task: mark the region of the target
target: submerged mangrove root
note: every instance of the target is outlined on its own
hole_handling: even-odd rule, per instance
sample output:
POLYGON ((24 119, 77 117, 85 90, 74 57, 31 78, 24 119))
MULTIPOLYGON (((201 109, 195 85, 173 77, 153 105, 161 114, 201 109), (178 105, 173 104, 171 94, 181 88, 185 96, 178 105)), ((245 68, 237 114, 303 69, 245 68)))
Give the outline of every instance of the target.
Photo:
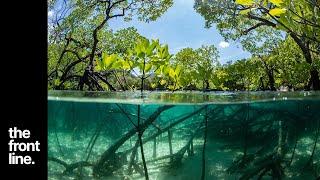
MULTIPOLYGON (((180 123, 193 116, 203 110, 203 108, 200 108, 200 109, 179 119, 173 123, 172 123, 168 126, 164 128, 161 128, 158 124, 156 128, 158 130, 157 133, 154 134, 150 136, 142 141, 143 143, 144 144, 152 140, 153 140, 154 145, 153 154, 153 160, 146 161, 146 163, 153 162, 164 159, 168 158, 172 159, 174 156, 172 148, 172 132, 171 128, 180 123), (161 135, 167 131, 168 133, 168 138, 170 155, 168 155, 157 158, 155 154, 156 152, 156 138, 161 135)), ((135 163, 134 164, 134 159, 137 155, 137 149, 139 146, 140 145, 138 141, 137 141, 135 145, 130 149, 123 152, 125 154, 127 154, 131 152, 130 160, 128 166, 128 174, 131 175, 132 173, 132 167, 135 163)), ((192 152, 189 153, 193 153, 190 155, 193 155, 194 152, 193 147, 193 142, 192 140, 188 148, 186 149, 192 152)), ((155 123, 152 124, 155 125, 155 123)))
POLYGON ((68 164, 62 160, 59 159, 54 157, 48 157, 48 161, 56 162, 57 163, 63 166, 64 166, 65 170, 64 170, 63 174, 69 174, 73 172, 73 170, 75 170, 77 168, 92 166, 93 166, 93 164, 86 161, 82 161, 70 164, 68 164))
MULTIPOLYGON (((172 133, 170 129, 168 131, 168 136, 169 150, 170 155, 171 157, 173 153, 172 144, 172 133)), ((173 160, 172 157, 171 160, 173 160)))
MULTIPOLYGON (((105 174, 109 174, 111 172, 105 172, 108 171, 108 166, 112 166, 112 164, 108 164, 107 162, 115 156, 115 153, 127 140, 138 132, 137 128, 135 128, 135 127, 130 130, 122 137, 118 140, 112 145, 102 154, 100 158, 94 166, 93 169, 93 175, 96 176, 100 176, 105 174)), ((162 112, 167 110, 173 107, 172 105, 167 105, 165 106, 159 107, 156 111, 145 120, 139 127, 139 131, 142 132, 157 119, 157 118, 162 112)))
MULTIPOLYGON (((172 145, 170 142, 172 138, 172 135, 171 128, 184 121, 197 114, 203 110, 205 108, 201 108, 177 120, 173 123, 164 128, 157 128, 158 130, 156 133, 144 139, 143 139, 142 143, 144 144, 156 138, 166 132, 168 132, 168 136, 169 146, 170 155, 163 156, 158 158, 154 158, 153 160, 146 161, 146 163, 153 162, 160 160, 169 158, 173 160, 173 156, 174 158, 175 154, 173 154, 172 145)), ((139 146, 139 142, 137 141, 133 147, 123 152, 123 154, 127 154, 131 152, 131 154, 128 166, 128 173, 129 175, 132 174, 132 167, 135 163, 134 162, 134 158, 137 157, 137 149, 139 146)), ((193 147, 193 140, 190 141, 189 147, 191 150, 192 156, 194 152, 193 147)))
POLYGON ((92 152, 93 146, 94 148, 95 143, 99 136, 102 129, 104 123, 103 123, 99 125, 98 126, 95 132, 91 138, 89 142, 85 152, 87 152, 86 162, 87 161, 88 161, 92 152))
POLYGON ((247 154, 248 148, 248 127, 249 123, 250 111, 250 105, 248 102, 247 107, 246 117, 243 119, 244 123, 243 121, 244 137, 244 143, 243 158, 245 159, 247 154))
MULTIPOLYGON (((134 160, 135 162, 135 158, 137 155, 137 149, 139 148, 136 148, 132 151, 128 165, 128 175, 131 175, 132 173, 132 167, 135 163, 134 160)), ((135 144, 135 147, 138 147, 139 144, 139 140, 137 140, 135 144)))
MULTIPOLYGON (((176 153, 172 155, 172 160, 170 161, 170 165, 171 167, 175 167, 175 168, 180 165, 181 165, 182 159, 187 150, 190 146, 190 145, 194 138, 197 134, 201 128, 202 124, 195 130, 195 131, 191 136, 184 147, 182 148, 176 153)), ((170 158, 171 160, 171 155, 170 158)))
POLYGON ((157 140, 156 142, 157 138, 154 138, 153 143, 153 158, 156 158, 157 154, 157 140))
POLYGON ((206 104, 205 109, 204 123, 205 125, 204 140, 202 152, 202 165, 201 180, 204 180, 205 178, 205 174, 206 170, 205 172, 206 166, 205 157, 206 145, 207 141, 208 127, 208 109, 206 104))
POLYGON ((59 140, 57 132, 56 125, 54 128, 54 132, 57 143, 59 149, 59 153, 60 153, 63 158, 64 156, 64 154, 62 150, 62 147, 59 140))
POLYGON ((141 155, 144 171, 144 175, 146 180, 149 180, 148 170, 147 169, 146 162, 144 154, 144 151, 142 139, 142 134, 139 133, 138 136, 141 153, 141 155))
POLYGON ((278 143, 277 152, 278 156, 281 156, 281 158, 284 154, 284 123, 281 119, 278 123, 279 123, 278 138, 278 143))
POLYGON ((316 148, 320 134, 320 124, 318 121, 318 126, 317 128, 314 142, 313 149, 308 161, 307 162, 304 168, 304 169, 308 167, 308 166, 312 166, 313 162, 313 158, 315 153, 316 148))
POLYGON ((282 160, 278 156, 277 152, 276 152, 272 154, 258 160, 256 160, 253 164, 255 165, 251 168, 248 168, 247 170, 243 172, 241 177, 239 178, 242 180, 246 180, 251 179, 255 176, 258 176, 258 179, 261 179, 266 173, 270 171, 273 179, 281 179, 284 173, 284 169, 281 165, 282 160))
POLYGON ((193 156, 194 155, 194 151, 193 140, 192 140, 190 144, 190 156, 193 156))
MULTIPOLYGON (((166 127, 161 129, 161 130, 158 131, 154 134, 148 137, 143 140, 143 144, 144 144, 163 134, 164 133, 169 131, 170 129, 186 120, 195 115, 201 112, 204 108, 204 107, 199 109, 198 110, 191 113, 177 120, 166 127)), ((137 145, 136 145, 130 149, 127 150, 122 153, 127 154, 134 150, 136 147, 137 149, 137 145)))
MULTIPOLYGON (((284 175, 285 162, 284 158, 288 151, 289 142, 289 133, 286 122, 281 119, 277 121, 278 117, 271 113, 272 116, 263 116, 269 118, 268 124, 263 124, 266 120, 263 118, 261 122, 260 117, 252 118, 255 116, 247 116, 244 126, 247 130, 244 131, 245 141, 243 142, 258 142, 263 139, 270 140, 268 141, 262 141, 265 143, 261 144, 261 148, 256 151, 257 145, 253 146, 253 149, 255 149, 255 153, 249 153, 250 144, 244 143, 245 148, 244 149, 242 157, 235 161, 231 167, 229 167, 227 171, 230 173, 234 173, 236 172, 241 174, 240 179, 260 179, 267 175, 271 175, 273 179, 281 179, 284 175), (254 137, 253 134, 259 134, 260 131, 264 135, 260 136, 254 137), (273 128, 276 121, 277 123, 277 128, 273 128)), ((296 137, 292 144, 294 148, 291 158, 289 165, 291 163, 297 142, 298 138, 296 137)))
POLYGON ((293 150, 291 156, 291 157, 288 163, 288 166, 291 166, 292 162, 293 161, 296 150, 296 149, 298 142, 298 138, 296 137, 293 150))
POLYGON ((288 168, 289 173, 295 167, 296 163, 293 159, 300 159, 298 142, 300 143, 300 136, 309 137, 309 132, 302 131, 300 127, 312 128, 312 140, 311 155, 302 161, 309 160, 308 164, 314 168, 314 177, 319 176, 319 162, 316 161, 318 150, 320 132, 319 125, 316 129, 314 123, 306 122, 307 118, 300 118, 295 115, 290 115, 278 110, 271 111, 259 108, 259 106, 250 107, 250 114, 245 112, 245 107, 233 108, 227 106, 223 107, 214 108, 214 114, 205 106, 197 109, 189 114, 183 114, 175 119, 168 119, 171 123, 165 122, 163 127, 156 123, 160 114, 172 106, 164 106, 159 108, 147 118, 141 117, 139 109, 136 115, 132 114, 127 116, 129 118, 134 117, 138 117, 138 122, 113 144, 101 154, 100 159, 94 164, 88 162, 92 149, 98 138, 101 130, 96 129, 86 149, 87 157, 85 161, 69 164, 57 158, 50 157, 49 160, 62 165, 65 169, 62 173, 77 173, 76 168, 80 173, 83 166, 91 166, 93 171, 93 175, 98 176, 112 175, 116 170, 116 174, 125 172, 130 176, 134 173, 149 178, 147 166, 148 163, 166 159, 169 167, 177 167, 181 165, 186 153, 190 156, 194 153, 193 142, 195 136, 200 139, 203 138, 201 179, 210 178, 205 174, 206 168, 206 153, 208 153, 208 144, 210 138, 217 138, 220 142, 233 145, 225 148, 242 152, 241 156, 232 165, 227 171, 229 173, 235 173, 240 175, 240 179, 262 179, 268 176, 274 179, 281 179, 284 175, 284 168, 288 168), (172 150, 172 133, 182 135, 187 134, 187 143, 177 152, 172 150), (157 141, 161 141, 160 137, 168 132, 168 136, 164 140, 169 151, 167 155, 161 156, 157 150, 157 141), (153 143, 153 152, 151 159, 145 159, 143 145, 148 142, 153 143), (200 118, 190 123, 182 123, 203 111, 205 109, 205 114, 204 119, 200 118), (134 139, 132 146, 122 152, 117 151, 123 144, 134 139), (196 132, 204 130, 204 136, 200 138, 201 133, 196 132), (151 128, 149 132, 144 133, 147 128, 151 128), (191 126, 191 133, 187 132, 191 126), (180 127, 177 129, 172 129, 176 126, 180 127), (195 126, 200 127, 194 131, 195 126), (140 147, 141 152, 137 152, 140 147), (136 159, 139 155, 139 161, 136 159), (125 160, 129 157, 129 161, 125 160))
MULTIPOLYGON (((194 138, 197 134, 201 128, 202 124, 191 134, 191 135, 186 144, 177 152, 173 154, 166 155, 152 159, 145 162, 149 163, 154 162, 166 159, 170 159, 170 167, 176 167, 181 164, 181 161, 183 157, 187 150, 188 149, 190 148, 190 144, 191 144, 194 138)), ((142 163, 137 163, 140 164, 142 163)))
POLYGON ((144 130, 141 130, 140 127, 140 121, 141 107, 142 106, 138 105, 138 123, 137 127, 138 135, 138 139, 140 147, 142 160, 143 164, 144 171, 144 175, 146 180, 149 180, 149 177, 147 168, 144 154, 144 150, 143 146, 142 137, 144 130))
POLYGON ((133 166, 136 172, 137 172, 142 176, 144 176, 144 172, 140 167, 140 166, 135 163, 134 162, 133 166))

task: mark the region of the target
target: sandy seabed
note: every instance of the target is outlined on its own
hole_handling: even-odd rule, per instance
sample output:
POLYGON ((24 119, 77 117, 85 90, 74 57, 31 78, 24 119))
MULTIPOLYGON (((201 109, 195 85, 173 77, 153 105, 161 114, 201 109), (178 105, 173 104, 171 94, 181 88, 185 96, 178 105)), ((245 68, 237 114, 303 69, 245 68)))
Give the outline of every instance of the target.
MULTIPOLYGON (((189 156, 185 153, 181 166, 168 168, 169 159, 147 163, 148 171, 150 179, 155 180, 197 180, 201 178, 202 162, 202 148, 203 140, 199 138, 194 140, 194 156, 189 156)), ((66 162, 67 163, 72 163, 85 160, 87 155, 86 149, 90 140, 90 136, 85 137, 80 135, 76 137, 73 136, 69 133, 49 133, 48 140, 49 156, 53 156, 66 162), (59 140, 60 147, 58 144, 59 140)), ((206 150, 206 179, 222 179, 229 180, 239 179, 240 174, 229 174, 226 171, 231 165, 235 158, 240 156, 241 152, 228 149, 222 149, 223 144, 212 140, 208 140, 206 150)), ((76 175, 77 171, 76 169, 74 174, 63 174, 64 168, 63 166, 57 163, 49 161, 48 164, 48 179, 53 180, 90 179, 104 179, 108 180, 133 179, 141 180, 146 178, 135 172, 130 176, 126 175, 126 165, 114 173, 114 176, 95 178, 92 175, 92 171, 91 167, 84 167, 82 170, 82 178, 76 175)), ((295 157, 292 162, 292 168, 285 169, 286 179, 314 179, 313 175, 307 172, 302 173, 295 168, 299 168, 300 159, 306 158, 311 155, 311 149, 313 142, 313 140, 309 138, 303 138, 296 149, 295 157)), ((89 162, 96 162, 100 156, 113 142, 110 138, 100 136, 93 147, 89 162)), ((166 137, 160 137, 157 142, 157 158, 169 154, 169 146, 166 137)), ((187 140, 172 137, 173 154, 183 147, 187 140)), ((144 144, 144 149, 146 160, 151 160, 153 152, 153 141, 144 144)), ((120 151, 131 148, 135 141, 133 139, 130 145, 130 141, 126 142, 119 150, 120 151)), ((319 158, 320 154, 316 153, 317 158, 315 158, 314 163, 317 163, 319 169, 319 158)), ((316 149, 320 148, 319 142, 316 149)), ((142 157, 139 153, 137 157, 142 157)))

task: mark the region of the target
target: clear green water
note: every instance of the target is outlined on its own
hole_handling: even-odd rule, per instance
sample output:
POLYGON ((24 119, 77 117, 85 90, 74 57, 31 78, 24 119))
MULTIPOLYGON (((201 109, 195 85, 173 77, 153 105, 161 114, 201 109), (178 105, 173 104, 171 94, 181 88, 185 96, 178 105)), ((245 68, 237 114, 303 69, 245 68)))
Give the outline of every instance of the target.
POLYGON ((58 91, 49 91, 48 101, 48 179, 145 179, 145 170, 142 159, 145 159, 149 179, 169 179, 198 180, 204 173, 204 179, 275 179, 279 178, 288 179, 315 179, 320 176, 320 94, 315 92, 275 93, 268 92, 258 93, 179 93, 145 93, 142 99, 140 93, 106 93, 58 91), (143 157, 139 137, 140 133, 143 146, 143 157))

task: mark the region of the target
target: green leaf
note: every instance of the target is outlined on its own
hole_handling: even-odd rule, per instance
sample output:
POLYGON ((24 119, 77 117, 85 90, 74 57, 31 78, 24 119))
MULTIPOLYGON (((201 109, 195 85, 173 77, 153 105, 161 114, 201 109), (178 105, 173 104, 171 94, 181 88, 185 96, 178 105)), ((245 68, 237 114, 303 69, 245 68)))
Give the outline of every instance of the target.
POLYGON ((61 71, 57 71, 59 77, 61 77, 63 74, 61 71))
POLYGON ((98 71, 102 71, 103 67, 102 69, 103 65, 101 60, 99 60, 95 62, 97 62, 97 63, 95 67, 95 70, 98 71))
POLYGON ((162 79, 159 83, 161 84, 159 85, 165 85, 166 84, 166 80, 162 79))
MULTIPOLYGON (((139 54, 141 51, 141 47, 139 43, 138 42, 134 48, 134 53, 139 54)), ((133 52, 132 51, 132 53, 133 53, 133 52)))
POLYGON ((54 81, 54 85, 57 86, 60 84, 60 80, 59 79, 55 79, 54 81))
POLYGON ((173 80, 175 78, 176 74, 176 73, 171 67, 169 70, 169 78, 170 76, 173 80))
POLYGON ((117 60, 118 56, 115 54, 114 54, 109 55, 103 54, 102 69, 106 70, 111 68, 113 63, 117 60))
POLYGON ((252 9, 246 9, 244 10, 240 10, 239 14, 243 15, 247 15, 251 10, 252 9))
POLYGON ((175 86, 171 85, 170 86, 169 84, 168 89, 172 90, 176 90, 175 86))
POLYGON ((156 88, 157 86, 157 84, 155 83, 151 83, 151 88, 156 88))
POLYGON ((133 65, 133 62, 129 61, 123 61, 122 64, 122 68, 125 70, 130 70, 133 65))
POLYGON ((138 52, 138 57, 140 58, 144 58, 146 54, 144 52, 140 52, 139 54, 138 52))
POLYGON ((168 74, 170 69, 168 66, 163 66, 163 72, 164 74, 168 74))
POLYGON ((269 12, 270 15, 275 16, 279 16, 287 11, 286 10, 285 8, 273 8, 275 9, 271 9, 269 12))
POLYGON ((181 66, 178 65, 176 68, 175 72, 177 76, 179 76, 181 72, 181 68, 182 70, 181 66))
POLYGON ((118 60, 120 61, 117 61, 112 64, 112 68, 115 69, 120 69, 123 65, 122 61, 118 60))
POLYGON ((152 66, 153 65, 149 63, 145 65, 145 72, 149 72, 151 70, 152 66))
POLYGON ((236 0, 235 3, 240 5, 249 6, 254 4, 255 3, 254 0, 236 0))
POLYGON ((138 63, 137 67, 138 65, 138 67, 141 71, 141 73, 144 67, 144 64, 142 63, 138 63))
POLYGON ((148 48, 147 46, 146 54, 149 56, 151 56, 153 52, 158 45, 159 44, 159 40, 152 40, 152 42, 150 46, 148 48))
POLYGON ((283 0, 270 0, 271 3, 277 6, 281 6, 281 5, 283 2, 283 0))

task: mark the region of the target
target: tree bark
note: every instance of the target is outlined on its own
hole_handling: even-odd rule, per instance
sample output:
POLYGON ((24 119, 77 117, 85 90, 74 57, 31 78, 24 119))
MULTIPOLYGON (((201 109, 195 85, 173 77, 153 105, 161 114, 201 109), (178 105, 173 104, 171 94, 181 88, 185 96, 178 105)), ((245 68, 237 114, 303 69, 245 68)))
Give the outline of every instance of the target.
POLYGON ((310 73, 311 77, 310 78, 309 85, 310 89, 316 90, 320 90, 320 86, 319 73, 316 69, 312 68, 314 69, 311 69, 310 73))
POLYGON ((209 80, 207 78, 205 81, 205 86, 206 84, 205 89, 205 90, 209 90, 210 88, 209 80))
POLYGON ((265 68, 265 71, 268 77, 269 90, 270 89, 272 91, 276 91, 275 84, 274 76, 273 72, 273 68, 272 67, 270 68, 263 58, 263 57, 260 56, 260 58, 265 68))
MULTIPOLYGON (((293 39, 298 45, 302 51, 303 55, 305 58, 307 63, 311 65, 312 65, 312 58, 311 53, 309 48, 309 44, 307 43, 302 42, 302 40, 297 37, 294 33, 290 33, 290 35, 293 39)), ((312 67, 310 71, 310 77, 308 85, 307 90, 313 89, 314 90, 320 90, 320 83, 319 74, 318 70, 313 67, 312 67)))
POLYGON ((272 91, 276 91, 275 84, 274 75, 273 77, 273 72, 271 69, 268 73, 269 85, 270 90, 272 91))

